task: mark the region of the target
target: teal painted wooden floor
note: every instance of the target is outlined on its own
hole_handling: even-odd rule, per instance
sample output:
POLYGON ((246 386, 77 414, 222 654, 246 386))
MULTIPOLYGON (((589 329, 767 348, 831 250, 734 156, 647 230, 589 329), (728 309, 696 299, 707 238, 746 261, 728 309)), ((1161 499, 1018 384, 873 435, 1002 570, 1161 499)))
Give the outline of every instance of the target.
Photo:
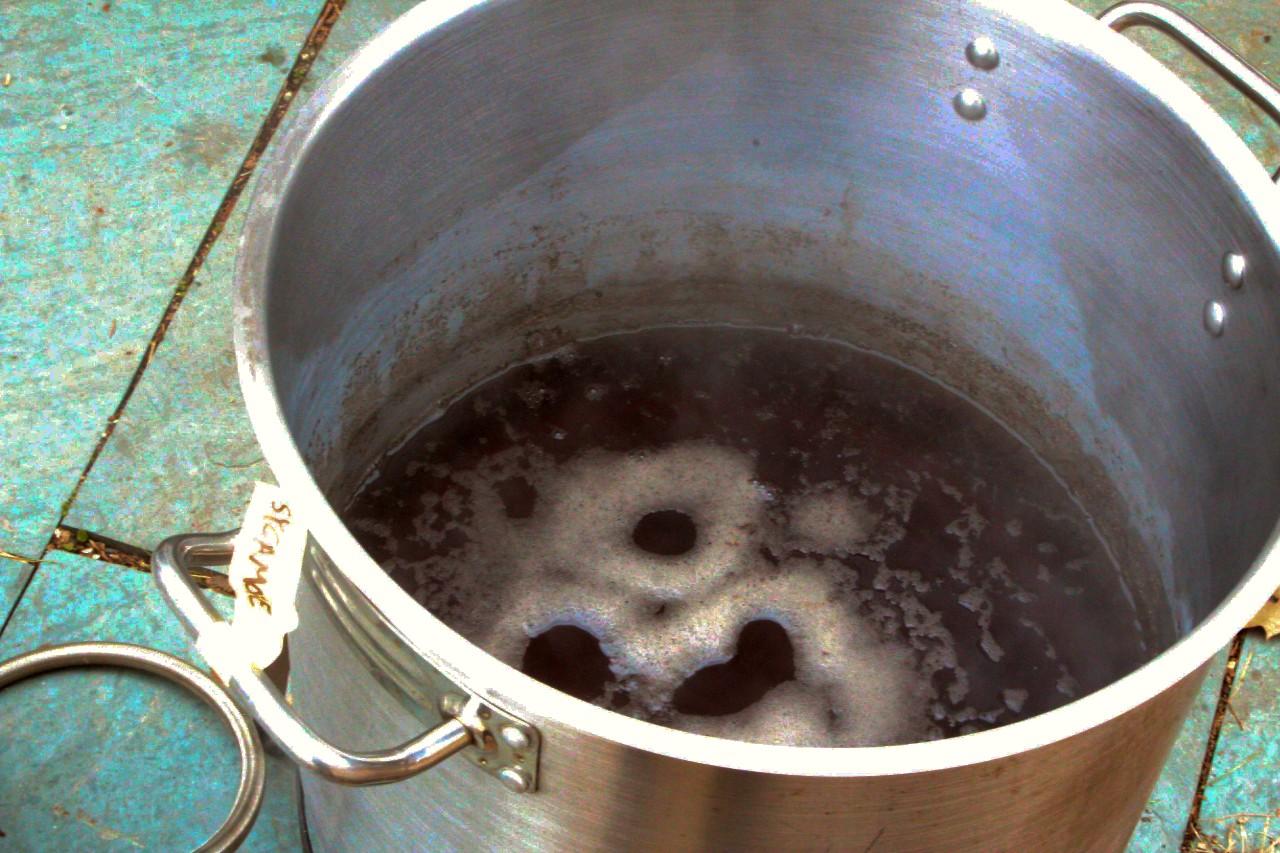
MULTIPOLYGON (((270 479, 243 412, 230 345, 229 271, 253 166, 280 118, 361 43, 413 3, 406 0, 245 0, 183 5, 152 0, 0 2, 0 141, 6 164, 0 180, 0 636, 0 660, 46 642, 119 638, 197 658, 143 571, 120 564, 173 532, 234 527, 255 479, 270 479), (93 551, 73 534, 78 530, 123 546, 103 561, 62 549, 93 551)), ((0 850, 187 849, 205 838, 226 812, 234 785, 234 751, 218 720, 196 699, 151 679, 110 671, 82 671, 37 678, 0 693, 0 850)), ((1193 851, 1276 851, 1280 844, 1280 647, 1249 631, 1217 659, 1133 838, 1132 853, 1180 850, 1189 827, 1193 851)), ((1177 4, 1276 79, 1280 79, 1280 16, 1274 0, 1183 0, 1177 4)), ((1280 165, 1280 128, 1172 45, 1149 32, 1132 36, 1177 70, 1230 121, 1268 168, 1280 165)), ((294 774, 286 762, 271 758, 266 805, 246 850, 295 850, 302 846, 294 774)), ((1093 14, 1107 2, 1075 0, 1093 14)))

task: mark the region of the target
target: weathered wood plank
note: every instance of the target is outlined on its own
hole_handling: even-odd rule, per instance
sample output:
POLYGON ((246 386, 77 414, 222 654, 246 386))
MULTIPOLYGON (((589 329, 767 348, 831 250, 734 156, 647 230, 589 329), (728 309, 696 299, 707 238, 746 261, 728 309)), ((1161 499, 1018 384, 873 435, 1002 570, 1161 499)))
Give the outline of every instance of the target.
MULTIPOLYGON (((166 536, 189 529, 214 530, 236 526, 255 479, 271 479, 243 410, 231 348, 230 307, 231 273, 244 210, 241 204, 228 223, 224 239, 218 241, 173 322, 166 337, 70 511, 67 523, 149 549, 166 536)), ((302 102, 352 52, 415 2, 408 0, 352 1, 341 14, 295 101, 302 102)))
POLYGON ((1245 637, 1211 769, 1207 779, 1199 817, 1200 844, 1204 850, 1261 851, 1272 853, 1280 849, 1280 641, 1265 642, 1261 631, 1249 631, 1245 637))
POLYGON ((250 143, 297 47, 320 6, 320 0, 243 0, 177 5, 156 0, 99 3, 13 2, 0 4, 0 144, 6 160, 0 174, 0 440, 0 550, 37 558, 139 361, 178 281, 250 143))

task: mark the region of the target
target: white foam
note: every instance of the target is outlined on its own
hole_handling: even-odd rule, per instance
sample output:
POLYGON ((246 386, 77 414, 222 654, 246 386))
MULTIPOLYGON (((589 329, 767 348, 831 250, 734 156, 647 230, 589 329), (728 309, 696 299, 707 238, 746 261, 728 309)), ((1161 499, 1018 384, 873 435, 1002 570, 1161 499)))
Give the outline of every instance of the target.
POLYGON ((868 541, 873 535, 880 520, 880 515, 869 510, 864 501, 854 499, 845 490, 828 489, 801 496, 791 502, 788 508, 789 521, 788 546, 802 550, 829 553, 847 553, 868 541))
POLYGON ((1016 713, 1020 713, 1029 697, 1029 693, 1026 689, 1012 688, 1008 688, 1002 691, 1003 700, 1010 710, 1016 713))
MULTIPOLYGON (((525 445, 488 456, 476 469, 451 472, 454 486, 438 496, 427 496, 417 535, 433 546, 463 535, 467 541, 429 570, 416 567, 417 599, 478 645, 518 668, 530 639, 555 625, 575 624, 597 637, 631 703, 626 712, 702 733, 758 742, 849 746, 907 742, 942 736, 938 723, 960 731, 1019 711, 1028 697, 1020 687, 1007 687, 994 708, 958 707, 971 693, 971 675, 960 664, 954 638, 942 619, 918 597, 934 589, 939 567, 890 568, 885 552, 903 538, 918 492, 868 481, 854 470, 838 488, 831 483, 785 498, 755 479, 755 462, 748 452, 695 441, 648 453, 584 452, 561 465, 525 445), (681 715, 671 706, 676 688, 701 668, 731 659, 744 624, 768 618, 785 627, 794 648, 795 680, 779 686, 744 711, 719 717, 681 715), (639 518, 659 510, 683 511, 697 526, 697 546, 678 557, 650 554, 637 546, 631 536, 639 518), (523 476, 538 493, 530 518, 510 519, 493 484, 523 476), (875 571, 868 589, 845 561, 851 554, 872 561, 875 571), (442 528, 428 524, 442 510, 456 521, 442 528), (941 672, 943 697, 934 685, 941 672)), ((980 649, 995 663, 1006 654, 991 632, 994 589, 1023 593, 999 562, 981 569, 982 582, 959 597, 981 632, 980 649)), ((969 505, 945 529, 963 543, 951 576, 972 571, 971 541, 987 522, 969 505)), ((1060 668, 1058 690, 1075 689, 1070 673, 1060 668)), ((1046 658, 1057 657, 1046 638, 1046 658)))

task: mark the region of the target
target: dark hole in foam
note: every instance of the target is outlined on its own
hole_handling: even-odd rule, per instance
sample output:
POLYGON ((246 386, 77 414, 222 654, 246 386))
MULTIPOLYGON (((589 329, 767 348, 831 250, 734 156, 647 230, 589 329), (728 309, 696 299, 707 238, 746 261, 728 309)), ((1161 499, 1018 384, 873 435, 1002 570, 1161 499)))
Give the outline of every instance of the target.
POLYGON ((686 679, 676 690, 673 697, 673 706, 678 713, 703 716, 723 716, 744 710, 761 699, 773 688, 795 678, 794 651, 786 630, 776 622, 769 620, 755 620, 744 626, 739 636, 735 657, 728 662, 705 667, 686 679))
POLYGON ((538 494, 536 489, 525 477, 513 477, 494 484, 495 490, 504 507, 505 514, 511 519, 524 519, 532 516, 538 494))
POLYGON ((596 637, 584 629, 571 625, 560 625, 552 627, 531 639, 524 653, 521 668, 524 673, 548 685, 585 701, 593 701, 604 695, 606 686, 616 679, 596 637))
POLYGON ((646 551, 663 556, 675 556, 686 553, 695 546, 697 535, 696 525, 688 514, 677 510, 662 510, 649 513, 642 517, 633 530, 632 539, 637 546, 646 551))

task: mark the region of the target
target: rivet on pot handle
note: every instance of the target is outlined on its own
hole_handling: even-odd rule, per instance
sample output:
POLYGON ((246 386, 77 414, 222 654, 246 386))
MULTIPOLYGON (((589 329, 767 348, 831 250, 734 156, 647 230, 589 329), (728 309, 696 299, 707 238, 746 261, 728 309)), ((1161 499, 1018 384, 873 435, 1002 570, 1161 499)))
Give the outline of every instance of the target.
MULTIPOLYGON (((1280 88, 1228 46, 1180 12, 1162 3, 1151 0, 1124 0, 1100 14, 1098 20, 1117 31, 1122 31, 1130 26, 1140 24, 1150 25, 1173 37, 1193 52, 1237 89, 1263 108, 1273 119, 1280 123, 1280 88)), ((1273 176, 1280 182, 1280 168, 1273 176)))
MULTIPOLYGON (((300 720, 264 673, 249 663, 230 661, 219 672, 235 699, 294 761, 331 781, 354 786, 382 784, 402 780, 429 768, 473 744, 473 736, 467 725, 453 717, 423 734, 391 749, 359 753, 347 752, 325 741, 300 720)), ((193 637, 208 636, 225 622, 197 588, 189 574, 190 567, 224 565, 231 559, 236 536, 236 531, 211 534, 189 534, 172 537, 162 542, 153 555, 153 571, 160 590, 193 637)))

